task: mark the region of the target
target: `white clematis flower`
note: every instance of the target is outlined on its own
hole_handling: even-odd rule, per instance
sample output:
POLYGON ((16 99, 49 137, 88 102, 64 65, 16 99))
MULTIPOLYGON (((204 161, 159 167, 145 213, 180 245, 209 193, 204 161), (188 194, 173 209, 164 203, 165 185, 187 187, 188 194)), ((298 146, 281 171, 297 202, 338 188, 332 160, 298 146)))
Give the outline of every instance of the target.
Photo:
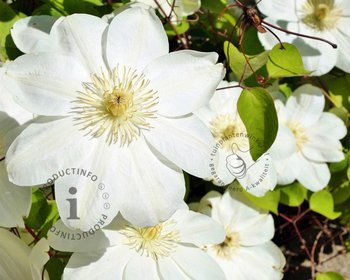
POLYGON ((178 22, 184 17, 194 14, 200 8, 201 4, 201 0, 131 0, 134 2, 143 3, 155 9, 158 9, 161 14, 165 17, 169 17, 174 22, 178 22))
MULTIPOLYGON (((350 46, 350 33, 349 29, 350 19, 350 0, 284 0, 272 1, 264 0, 259 2, 258 7, 261 12, 267 16, 266 21, 295 32, 318 37, 328 40, 338 45, 338 49, 334 49, 328 44, 323 42, 290 35, 274 30, 282 42, 288 42, 293 44, 298 47, 303 59, 306 70, 314 71, 310 74, 318 76, 329 72, 335 65, 346 72, 350 72, 350 59, 348 53, 350 46)), ((259 33, 259 38, 266 49, 270 49, 277 43, 273 35, 268 32, 266 33, 259 33)))
MULTIPOLYGON (((49 259, 49 255, 47 253, 49 250, 49 246, 47 240, 43 238, 31 249, 19 238, 10 232, 4 229, 0 229, 0 279, 18 279, 39 280, 43 279, 42 276, 43 267, 49 259)), ((46 271, 44 274, 44 279, 49 279, 46 271)))
POLYGON ((345 136, 347 131, 343 121, 333 114, 323 111, 325 104, 325 99, 320 89, 310 85, 304 85, 300 87, 290 96, 285 105, 279 100, 275 101, 279 119, 279 131, 274 144, 271 148, 271 154, 276 165, 278 176, 278 183, 283 185, 292 183, 296 179, 307 188, 313 191, 318 191, 326 187, 330 179, 330 172, 326 162, 338 162, 344 159, 342 151, 342 146, 339 140, 345 136))
POLYGON ((273 219, 271 215, 258 210, 245 203, 244 199, 236 194, 226 191, 224 196, 217 192, 212 191, 202 198, 198 206, 198 211, 206 214, 222 225, 226 231, 226 238, 221 244, 215 245, 208 245, 205 249, 217 262, 221 267, 226 275, 226 279, 245 280, 269 280, 282 279, 283 275, 283 268, 285 265, 285 259, 281 251, 271 240, 274 234, 274 228, 273 219))
POLYGON ((33 118, 33 114, 25 110, 15 103, 10 95, 4 90, 3 85, 6 81, 3 77, 3 70, 0 64, 0 227, 19 227, 24 228, 23 216, 28 216, 31 205, 31 188, 23 188, 16 186, 9 181, 5 165, 5 156, 9 143, 11 140, 10 132, 17 128, 25 122, 33 118))
MULTIPOLYGON (((208 165, 211 166, 211 177, 207 179, 212 180, 215 185, 224 186, 229 184, 236 179, 239 181, 242 186, 249 192, 257 196, 263 196, 268 190, 272 190, 276 186, 277 178, 275 168, 268 153, 264 154, 256 162, 252 158, 250 152, 249 136, 243 123, 238 113, 237 106, 238 99, 243 89, 235 87, 216 91, 215 95, 211 99, 208 105, 196 111, 196 113, 207 126, 210 130, 216 141, 216 145, 212 147, 211 153, 212 157, 208 165), (214 159, 217 154, 217 161, 214 159)), ((218 88, 222 88, 236 86, 237 83, 221 82, 218 88)))
MULTIPOLYGON (((49 50, 23 55, 7 65, 5 74, 11 81, 8 86, 18 102, 30 111, 47 117, 39 123, 30 125, 14 142, 9 149, 6 159, 10 180, 19 185, 36 185, 46 182, 51 175, 68 168, 83 168, 94 173, 113 190, 108 194, 113 202, 110 210, 114 213, 108 217, 107 224, 120 210, 125 218, 141 226, 151 225, 166 219, 182 204, 185 191, 182 169, 198 177, 208 177, 210 172, 207 164, 213 139, 207 128, 192 112, 205 104, 214 92, 223 75, 223 66, 215 63, 219 56, 215 53, 204 53, 187 50, 169 53, 168 40, 162 25, 152 9, 134 7, 119 13, 109 24, 99 18, 90 15, 76 14, 55 22, 49 34, 49 50)), ((90 218, 102 209, 90 207, 97 198, 94 182, 83 180, 74 183, 81 198, 78 202, 78 213, 80 220, 64 220, 72 228, 88 229, 96 223, 90 218)), ((57 180, 56 185, 56 195, 61 217, 68 217, 67 191, 62 187, 63 181, 57 180)))
MULTIPOLYGON (((178 280, 195 279, 207 280, 218 279, 225 279, 223 272, 213 259, 199 248, 205 244, 218 244, 224 240, 225 233, 223 228, 207 216, 184 209, 176 211, 169 219, 152 227, 140 228, 127 222, 119 215, 108 227, 101 230, 94 236, 78 241, 66 240, 55 234, 49 232, 49 242, 52 247, 61 251, 74 251, 64 271, 63 279, 89 279, 94 280, 100 279, 109 280, 122 279, 129 280, 146 278, 151 280, 170 279, 178 280)), ((69 230, 59 221, 55 226, 62 232, 69 230)))

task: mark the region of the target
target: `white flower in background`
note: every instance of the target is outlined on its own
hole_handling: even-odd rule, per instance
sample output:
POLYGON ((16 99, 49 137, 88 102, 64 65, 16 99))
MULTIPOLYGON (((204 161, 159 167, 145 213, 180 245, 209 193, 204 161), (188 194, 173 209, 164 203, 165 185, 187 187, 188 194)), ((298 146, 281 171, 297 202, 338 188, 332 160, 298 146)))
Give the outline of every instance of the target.
POLYGON ((274 227, 272 215, 260 211, 244 201, 244 198, 228 191, 223 195, 217 192, 212 191, 202 198, 200 202, 197 206, 199 212, 206 214, 222 225, 226 231, 226 236, 225 241, 217 245, 212 245, 206 246, 205 250, 214 258, 224 271, 227 279, 244 280, 269 280, 282 279, 283 275, 283 268, 285 265, 285 259, 281 251, 271 240, 274 234, 274 227))
MULTIPOLYGON (((36 114, 45 116, 41 122, 30 125, 14 142, 9 149, 6 159, 10 180, 19 185, 34 185, 45 183, 50 176, 65 168, 83 168, 97 175, 112 191, 109 195, 113 204, 110 209, 114 215, 110 215, 106 223, 110 222, 119 210, 126 219, 141 226, 152 225, 167 218, 182 204, 185 191, 182 169, 198 177, 208 177, 210 172, 207 164, 213 139, 207 128, 192 112, 205 104, 213 94, 223 75, 223 66, 215 63, 219 56, 215 53, 204 53, 187 50, 169 53, 168 39, 161 23, 152 9, 138 8, 128 8, 116 16, 110 24, 92 15, 76 14, 55 22, 50 32, 49 42, 50 50, 23 55, 7 65, 5 74, 9 79, 8 88, 20 104, 36 114)), ((92 207, 96 198, 96 187, 90 179, 88 185, 82 175, 77 184, 79 220, 64 220, 72 228, 88 229, 96 223, 95 214, 102 210, 92 207)), ((69 217, 65 179, 55 182, 57 200, 61 218, 69 217)), ((14 34, 23 34, 13 31, 15 42, 22 40, 14 34)))
POLYGON ((31 205, 31 188, 24 188, 16 186, 9 181, 5 165, 5 155, 10 141, 13 140, 13 135, 10 136, 10 132, 17 128, 18 129, 21 124, 33 118, 33 114, 25 110, 12 100, 12 97, 3 89, 3 85, 6 81, 3 77, 3 70, 0 64, 0 227, 16 227, 18 226, 24 228, 23 216, 28 216, 31 205))
MULTIPOLYGON (((50 246, 61 251, 74 251, 64 271, 63 279, 101 279, 108 280, 123 279, 127 280, 142 279, 158 280, 163 279, 185 280, 196 279, 206 280, 219 279, 225 279, 223 272, 214 260, 206 253, 199 248, 205 244, 218 244, 224 240, 225 232, 221 226, 207 216, 184 209, 176 211, 169 219, 152 227, 140 228, 130 224, 119 215, 108 227, 99 231, 93 236, 79 241, 60 238, 60 236, 50 232, 49 237, 50 246)), ((70 232, 59 220, 54 226, 59 228, 61 232, 70 232)))
MULTIPOLYGON (((258 7, 261 12, 267 16, 266 21, 284 28, 288 30, 308 35, 319 37, 330 41, 338 45, 338 49, 334 49, 329 45, 323 42, 285 34, 276 30, 273 30, 283 42, 288 42, 297 46, 303 58, 305 68, 312 71, 311 75, 321 75, 327 73, 335 66, 347 72, 350 72, 350 57, 348 54, 350 47, 350 0, 282 0, 274 1, 264 0, 259 2, 258 7)), ((268 32, 263 34, 259 32, 259 38, 266 49, 271 49, 277 42, 273 35, 268 32)))
POLYGON ((318 191, 325 187, 328 183, 330 179, 330 172, 326 162, 338 162, 344 159, 342 151, 342 146, 339 140, 345 136, 347 131, 343 121, 333 114, 323 111, 325 104, 325 99, 320 89, 310 85, 303 85, 296 90, 288 99, 285 105, 279 100, 276 101, 276 108, 278 112, 279 122, 279 131, 275 142, 271 148, 271 155, 275 163, 278 175, 278 183, 283 185, 292 183, 296 179, 307 188, 313 191, 318 191))
MULTIPOLYGON (((30 280, 42 280, 42 272, 45 264, 49 259, 48 250, 49 252, 49 246, 47 240, 43 238, 31 249, 20 239, 12 233, 4 229, 0 229, 0 279, 17 280, 23 279, 30 280)), ((46 271, 44 274, 44 279, 49 279, 46 271)))
MULTIPOLYGON (((263 154, 255 163, 250 154, 250 147, 248 135, 245 127, 238 113, 237 106, 237 102, 242 90, 241 88, 230 88, 217 91, 210 101, 208 105, 196 111, 196 113, 207 126, 210 130, 216 141, 216 145, 211 148, 212 160, 207 164, 211 166, 211 177, 207 179, 212 180, 214 184, 223 186, 228 184, 237 179, 243 187, 249 192, 257 196, 263 196, 268 190, 272 190, 276 186, 277 180, 275 168, 268 154, 263 154), (219 156, 216 163, 214 155, 219 156)), ((236 83, 221 82, 218 88, 238 85, 236 83)), ((259 141, 256 141, 257 146, 259 141)))
POLYGON ((143 3, 155 9, 158 9, 161 15, 165 17, 170 17, 172 21, 177 22, 181 20, 184 17, 194 14, 200 8, 201 4, 201 0, 131 0, 134 2, 143 3))

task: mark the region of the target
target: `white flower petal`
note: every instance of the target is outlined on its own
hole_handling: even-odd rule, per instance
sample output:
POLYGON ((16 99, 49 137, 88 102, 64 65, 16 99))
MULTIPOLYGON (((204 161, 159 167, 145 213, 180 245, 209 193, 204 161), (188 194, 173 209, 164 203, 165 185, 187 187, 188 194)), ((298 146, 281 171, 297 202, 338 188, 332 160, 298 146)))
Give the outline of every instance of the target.
POLYGON ((284 0, 281 0, 277 1, 262 1, 258 2, 258 8, 264 15, 273 17, 273 18, 277 19, 290 21, 294 21, 298 20, 298 19, 295 12, 296 8, 296 2, 299 2, 297 1, 284 0))
MULTIPOLYGON (((350 71, 350 59, 348 53, 348 51, 350 47, 350 37, 349 30, 348 30, 350 22, 349 17, 340 19, 338 26, 339 27, 331 32, 334 32, 334 37, 336 38, 338 46, 338 54, 336 66, 343 70, 344 71, 349 73, 350 71)), ((347 5, 343 5, 347 7, 349 6, 347 5)), ((349 12, 349 16, 350 16, 350 10, 349 12)), ((342 12, 344 12, 343 9, 342 12)))
POLYGON ((155 156, 144 141, 144 138, 131 143, 127 149, 116 150, 111 156, 118 160, 117 167, 114 174, 115 186, 116 195, 118 194, 116 203, 119 203, 120 211, 124 218, 134 224, 142 227, 147 226, 151 226, 167 219, 178 209, 183 207, 183 199, 185 192, 185 187, 183 174, 181 170, 171 164, 166 160, 155 156))
POLYGON ((147 279, 161 280, 158 274, 156 263, 152 258, 135 254, 129 261, 126 266, 123 275, 123 279, 143 279, 146 275, 147 279))
POLYGON ((308 136, 308 141, 303 145, 302 149, 302 153, 309 159, 314 161, 323 162, 336 162, 340 161, 344 159, 344 155, 342 152, 342 146, 339 140, 345 136, 347 132, 347 130, 342 120, 338 118, 338 117, 331 113, 322 113, 322 114, 317 124, 309 128, 308 136))
POLYGON ((72 119, 68 118, 62 119, 48 119, 43 123, 36 123, 32 124, 20 134, 12 144, 9 149, 6 155, 7 170, 9 175, 10 181, 17 185, 24 186, 38 185, 46 182, 52 175, 63 169, 68 168, 75 167, 87 157, 95 140, 90 140, 86 137, 82 137, 80 132, 72 123, 72 119))
POLYGON ((318 191, 326 187, 330 179, 330 172, 327 164, 323 163, 318 163, 306 160, 302 155, 298 155, 299 158, 298 163, 300 170, 298 177, 297 175, 297 180, 308 189, 314 192, 318 191))
POLYGON ((5 73, 7 80, 6 89, 13 94, 15 100, 27 110, 39 115, 45 115, 54 116, 67 114, 70 110, 72 106, 71 102, 77 94, 77 91, 82 89, 82 82, 90 80, 89 74, 85 70, 81 64, 71 57, 55 53, 41 53, 39 54, 29 54, 21 56, 14 61, 4 65, 5 73))
POLYGON ((119 215, 109 226, 104 228, 100 230, 89 231, 73 230, 69 228, 64 224, 62 220, 58 220, 50 229, 48 232, 48 240, 51 247, 57 250, 65 252, 73 252, 86 253, 90 252, 101 251, 108 247, 119 245, 125 241, 125 236, 120 234, 118 230, 128 223, 119 215))
POLYGON ((194 111, 207 104, 223 76, 223 68, 222 64, 215 64, 218 58, 217 53, 205 53, 186 50, 171 53, 155 60, 146 67, 144 72, 146 76, 151 82, 151 87, 159 93, 159 109, 158 113, 167 116, 178 116, 185 115, 194 111))
POLYGON ((16 186, 9 182, 8 177, 6 170, 4 161, 0 161, 0 226, 9 228, 18 226, 24 229, 23 217, 27 217, 29 213, 31 206, 31 188, 24 188, 16 186))
POLYGON ((286 104, 286 110, 289 116, 290 121, 302 124, 305 127, 309 126, 313 126, 320 118, 324 108, 325 104, 325 99, 320 89, 311 85, 307 84, 300 87, 295 91, 294 91, 292 96, 289 97, 286 104))
POLYGON ((274 222, 272 216, 269 214, 261 214, 253 218, 248 219, 245 221, 241 220, 240 224, 232 227, 232 230, 238 231, 240 235, 240 243, 245 246, 253 246, 257 245, 262 244, 272 239, 274 235, 274 222))
MULTIPOLYGON (((328 44, 322 41, 293 36, 291 43, 297 47, 303 59, 304 66, 306 70, 313 71, 310 75, 319 76, 328 73, 336 64, 337 61, 338 51, 328 44)), ((287 28, 288 30, 300 33, 306 35, 314 36, 326 39, 334 43, 338 43, 334 36, 332 32, 318 32, 301 23, 289 22, 287 28)))
MULTIPOLYGON (((79 60, 81 64, 85 66, 86 71, 91 74, 94 73, 99 73, 104 70, 105 64, 103 58, 103 52, 105 47, 103 44, 103 40, 104 32, 107 28, 108 24, 100 18, 91 15, 83 14, 75 14, 68 16, 58 24, 54 25, 51 31, 50 36, 56 52, 64 53, 79 60)), ((70 68, 71 64, 67 62, 66 68, 70 68)), ((88 81, 87 79, 82 81, 88 81)), ((50 60, 51 63, 52 58, 50 60)))
POLYGON ((296 140, 293 133, 292 134, 291 130, 284 125, 283 124, 279 124, 278 132, 275 141, 269 151, 270 154, 273 159, 276 160, 287 158, 291 156, 292 154, 296 152, 296 140))
POLYGON ((193 175, 201 178, 210 176, 210 170, 209 168, 211 149, 215 144, 212 136, 209 130, 200 120, 197 116, 191 115, 186 117, 173 119, 161 117, 158 117, 153 124, 154 128, 144 133, 146 139, 154 149, 158 151, 166 158, 175 164, 180 168, 193 175))
POLYGON ((309 142, 304 144, 302 150, 302 154, 308 159, 312 161, 321 162, 338 162, 344 159, 344 155, 342 151, 342 147, 341 143, 337 140, 331 138, 331 137, 323 135, 321 139, 320 136, 309 136, 309 142))
POLYGON ((142 71, 145 66, 157 57, 167 54, 169 49, 167 36, 159 19, 155 14, 153 10, 136 7, 135 8, 127 9, 116 16, 112 21, 108 29, 107 40, 107 48, 106 53, 108 64, 111 70, 117 65, 130 67, 137 70, 142 71))
POLYGON ((227 279, 238 279, 261 280, 279 280, 283 278, 283 268, 285 264, 285 259, 280 249, 272 242, 268 242, 261 245, 252 247, 243 247, 238 249, 231 261, 229 260, 218 259, 218 262, 224 271, 227 279), (250 270, 254 266, 254 273, 250 270))
POLYGON ((57 18, 51 16, 43 15, 41 16, 35 16, 27 17, 23 19, 16 21, 11 31, 11 35, 15 43, 16 47, 25 53, 43 52, 47 51, 50 47, 49 38, 50 38, 49 34, 51 29, 57 18))
POLYGON ((299 165, 299 161, 297 153, 294 154, 290 156, 290 157, 279 160, 274 160, 278 178, 277 177, 278 184, 282 185, 286 185, 291 183, 295 181, 299 174, 301 169, 299 165))
POLYGON ((123 246, 114 247, 108 248, 104 251, 96 251, 89 253, 74 253, 71 257, 64 271, 63 280, 88 279, 100 279, 107 280, 124 279, 123 275, 127 263, 132 257, 131 251, 127 247, 123 246))
POLYGON ((214 279, 218 280, 221 279, 225 279, 225 275, 219 266, 208 254, 197 248, 179 246, 175 252, 170 256, 177 264, 179 268, 183 270, 186 275, 191 279, 211 280, 214 279))
POLYGON ((186 276, 186 271, 181 270, 174 261, 170 258, 160 258, 157 263, 158 270, 162 280, 180 280, 178 279, 185 280, 190 280, 189 276, 187 274, 186 276))
MULTIPOLYGON (((34 246, 29 255, 30 265, 31 272, 33 279, 38 279, 36 280, 42 279, 42 273, 44 265, 45 265, 50 258, 48 254, 50 248, 49 247, 48 241, 44 238, 43 238, 34 246)), ((45 271, 44 275, 45 275, 44 279, 49 279, 47 271, 45 271)))
MULTIPOLYGON (((31 275, 31 272, 29 264, 29 260, 30 248, 21 240, 12 233, 4 229, 0 229, 0 279, 28 279, 28 275, 31 275)), ((33 280, 39 280, 38 278, 33 280)))
POLYGON ((225 236, 225 232, 223 227, 213 220, 205 215, 186 210, 179 210, 171 217, 177 222, 177 227, 180 231, 181 238, 181 242, 186 243, 190 243, 198 245, 196 246, 201 246, 209 244, 215 244, 220 243, 224 240, 225 236))

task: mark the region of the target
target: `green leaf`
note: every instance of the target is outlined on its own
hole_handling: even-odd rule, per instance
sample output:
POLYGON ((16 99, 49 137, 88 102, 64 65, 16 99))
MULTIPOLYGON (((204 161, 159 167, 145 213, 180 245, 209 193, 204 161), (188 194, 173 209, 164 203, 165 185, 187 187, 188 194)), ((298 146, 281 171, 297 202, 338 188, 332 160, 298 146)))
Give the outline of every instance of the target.
POLYGON ((307 197, 307 189, 304 188, 300 183, 296 182, 289 185, 281 187, 280 190, 281 195, 280 196, 280 201, 281 203, 292 207, 296 207, 302 204, 303 202, 307 197))
POLYGON ((5 61, 8 59, 14 59, 22 53, 16 48, 14 43, 10 34, 11 29, 14 23, 18 20, 27 16, 23 14, 15 12, 9 5, 2 1, 0 1, 0 61, 5 61))
MULTIPOLYGON (((336 107, 332 108, 328 111, 334 114, 339 117, 339 118, 343 120, 344 124, 347 126, 349 125, 349 121, 348 112, 346 108, 344 107, 336 107)), ((350 88, 350 85, 349 86, 350 88)))
POLYGON ((341 212, 334 212, 334 200, 332 194, 327 190, 322 190, 320 191, 312 194, 310 198, 309 205, 310 203, 310 209, 332 220, 338 218, 341 214, 341 212))
POLYGON ((349 157, 349 156, 346 152, 344 155, 344 159, 342 161, 334 163, 330 163, 329 168, 331 173, 336 173, 344 170, 348 167, 349 157))
POLYGON ((37 189, 38 190, 33 190, 32 195, 32 204, 29 216, 25 219, 25 223, 31 228, 36 230, 42 227, 50 211, 50 207, 44 195, 41 191, 37 189))
POLYGON ((350 198, 350 182, 348 181, 344 181, 332 191, 332 194, 334 201, 335 204, 339 204, 343 203, 350 198))
POLYGON ((252 70, 257 71, 266 64, 268 60, 268 56, 269 52, 266 51, 254 56, 250 56, 248 55, 244 56, 234 45, 227 41, 224 44, 224 52, 227 60, 228 60, 230 68, 235 75, 237 79, 241 79, 243 76, 242 80, 246 79, 253 74, 252 70), (248 59, 252 69, 248 65, 246 59, 248 59))
POLYGON ((96 6, 102 6, 104 5, 104 1, 102 0, 84 0, 85 2, 90 3, 96 6))
POLYGON ((273 100, 269 93, 264 88, 253 88, 249 89, 244 89, 241 94, 238 100, 238 112, 247 130, 249 136, 250 150, 253 159, 256 160, 270 148, 276 138, 278 127, 278 122, 277 115, 273 100))
POLYGON ((343 276, 336 272, 328 272, 324 273, 317 273, 316 276, 316 280, 345 280, 345 278, 343 276))
MULTIPOLYGON (((182 34, 188 31, 190 27, 190 25, 189 23, 185 21, 182 21, 178 24, 173 26, 176 30, 177 34, 182 34)), ((169 24, 167 24, 165 28, 168 36, 176 36, 176 34, 175 32, 169 24)))
POLYGON ((350 83, 350 75, 348 74, 341 77, 330 77, 326 78, 326 81, 330 95, 333 101, 337 107, 344 107, 348 110, 350 110, 350 97, 349 93, 350 83))
POLYGON ((278 206, 280 198, 280 190, 269 191, 262 197, 257 197, 251 194, 244 190, 243 194, 255 205, 260 208, 273 212, 273 213, 278 214, 278 206))
POLYGON ((61 280, 65 266, 63 262, 59 259, 55 258, 52 258, 46 263, 45 268, 49 275, 49 279, 52 280, 61 280))
POLYGON ((47 233, 50 229, 55 223, 59 218, 59 214, 56 202, 54 201, 48 201, 48 210, 46 214, 47 217, 39 231, 40 232, 39 237, 39 238, 46 237, 47 233))
POLYGON ((280 44, 278 44, 271 50, 269 54, 269 58, 267 62, 267 69, 270 77, 273 78, 300 76, 306 75, 310 73, 309 71, 305 70, 302 59, 298 50, 296 47, 288 43, 283 43, 284 49, 280 49, 280 44))

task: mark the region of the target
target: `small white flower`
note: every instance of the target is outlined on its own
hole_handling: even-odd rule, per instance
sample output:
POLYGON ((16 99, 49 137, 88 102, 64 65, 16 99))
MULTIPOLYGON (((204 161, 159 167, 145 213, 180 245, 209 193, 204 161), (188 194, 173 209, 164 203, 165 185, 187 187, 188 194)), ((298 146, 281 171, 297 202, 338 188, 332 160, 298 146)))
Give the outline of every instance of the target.
MULTIPOLYGON (((274 30, 282 42, 289 42, 297 46, 302 55, 305 67, 312 72, 311 75, 321 75, 327 73, 335 66, 347 72, 350 72, 350 58, 348 54, 350 46, 350 32, 349 28, 350 20, 350 0, 282 0, 274 1, 264 0, 259 2, 258 7, 261 12, 267 16, 266 21, 295 32, 318 37, 328 40, 338 45, 338 49, 334 49, 329 45, 323 42, 290 35, 274 30)), ((266 49, 271 49, 277 42, 275 38, 268 32, 263 34, 259 32, 259 38, 266 49)))
POLYGON ((2 86, 6 81, 4 78, 3 70, 0 64, 0 226, 5 227, 16 227, 18 226, 24 228, 23 216, 28 216, 31 205, 31 188, 24 188, 16 186, 9 181, 5 165, 5 154, 10 143, 18 132, 13 131, 20 128, 23 123, 33 118, 33 114, 25 110, 17 104, 2 86))
MULTIPOLYGON (((10 180, 19 185, 36 185, 44 183, 54 174, 63 169, 80 167, 93 172, 111 189, 110 200, 114 202, 110 209, 114 214, 108 216, 108 224, 120 210, 124 217, 136 224, 144 226, 154 224, 167 218, 182 204, 185 191, 182 169, 198 177, 207 177, 210 171, 207 164, 213 139, 207 128, 192 112, 205 104, 214 92, 223 75, 223 66, 215 63, 219 56, 215 53, 204 53, 187 50, 169 53, 168 39, 160 21, 152 9, 136 7, 119 12, 110 24, 92 15, 76 14, 56 21, 52 27, 49 37, 43 40, 51 46, 44 52, 41 46, 38 51, 23 55, 7 65, 8 89, 24 107, 39 115, 45 116, 40 123, 31 124, 14 142, 9 149, 6 159, 10 180)), ((91 206, 97 198, 95 183, 90 180, 88 185, 82 177, 76 186, 79 197, 78 216, 81 220, 66 220, 67 224, 75 228, 88 229, 96 223, 93 217, 99 210, 91 206)), ((57 180, 56 185, 56 195, 61 218, 69 217, 66 188, 62 188, 63 181, 57 180)), ((20 32, 12 31, 20 36, 24 35, 20 32)))
MULTIPOLYGON (((96 280, 100 279, 109 280, 123 279, 127 280, 142 279, 158 280, 163 279, 185 280, 196 279, 206 280, 219 279, 225 279, 223 272, 213 259, 199 248, 205 244, 217 244, 223 241, 225 233, 223 228, 207 216, 184 209, 176 211, 168 220, 151 227, 141 228, 133 225, 124 220, 120 215, 107 227, 95 233, 95 235, 78 241, 69 239, 64 239, 54 233, 49 232, 49 242, 52 247, 61 251, 74 251, 64 271, 63 279, 87 279, 96 280)), ((60 221, 54 225, 62 232, 70 231, 60 221)))
MULTIPOLYGON (((268 154, 262 155, 255 163, 250 154, 249 136, 237 110, 237 102, 242 90, 241 88, 230 88, 217 91, 211 99, 208 105, 198 110, 196 113, 208 127, 216 141, 216 145, 212 147, 212 156, 211 161, 207 163, 211 168, 211 177, 207 178, 215 184, 221 186, 227 185, 237 179, 243 187, 249 192, 257 196, 263 196, 268 190, 272 190, 276 186, 277 180, 275 168, 268 154)), ((218 88, 223 88, 237 85, 237 83, 222 82, 218 88)))
MULTIPOLYGON (((0 279, 18 279, 39 280, 43 279, 42 276, 43 267, 49 259, 49 255, 47 253, 49 250, 49 246, 47 240, 43 238, 31 249, 20 239, 12 233, 4 229, 0 229, 0 279)), ((44 279, 49 279, 46 271, 44 274, 44 279)))
POLYGON ((339 140, 346 135, 347 131, 343 121, 333 114, 323 111, 325 104, 325 99, 320 89, 310 85, 303 85, 297 89, 284 105, 281 101, 277 100, 276 104, 279 120, 279 129, 277 137, 271 149, 271 154, 276 166, 278 175, 278 183, 283 185, 292 183, 296 179, 307 188, 313 191, 318 191, 325 187, 330 179, 330 172, 326 162, 340 162, 344 157, 342 150, 342 146, 339 140))
POLYGON ((191 15, 196 12, 200 8, 201 4, 201 0, 132 0, 132 2, 136 2, 143 3, 155 9, 158 9, 162 16, 166 17, 170 17, 172 21, 177 22, 181 20, 184 17, 191 15))
POLYGON ((271 240, 274 234, 274 227, 272 215, 259 211, 245 201, 243 197, 228 191, 223 195, 217 192, 212 191, 202 198, 198 206, 198 211, 206 214, 222 225, 226 231, 226 238, 222 243, 215 245, 208 245, 205 249, 217 262, 221 267, 226 275, 226 279, 245 280, 273 280, 282 279, 283 275, 283 268, 285 265, 285 259, 281 251, 271 240))

